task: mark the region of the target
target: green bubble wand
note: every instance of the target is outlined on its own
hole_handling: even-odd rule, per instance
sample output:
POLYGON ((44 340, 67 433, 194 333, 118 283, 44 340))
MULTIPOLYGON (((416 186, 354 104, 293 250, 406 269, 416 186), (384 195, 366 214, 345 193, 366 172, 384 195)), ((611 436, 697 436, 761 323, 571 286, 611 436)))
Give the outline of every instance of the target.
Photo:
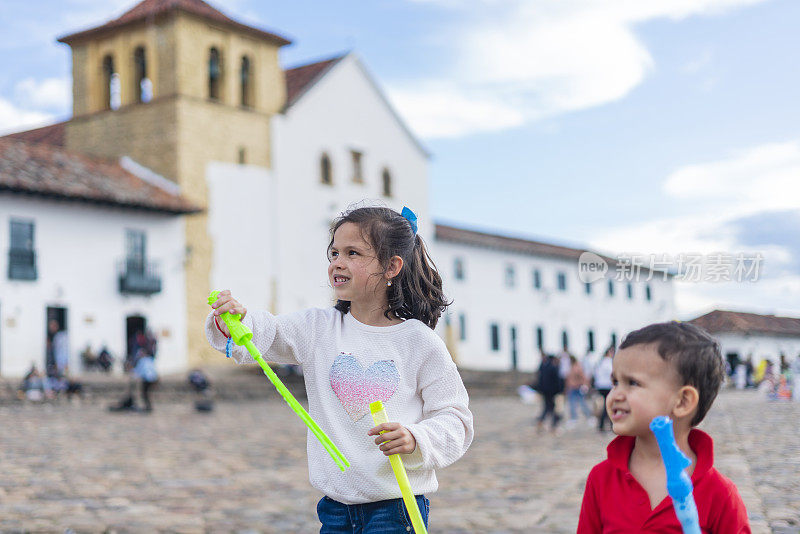
MULTIPOLYGON (((235 344, 245 347, 262 369, 265 374, 275 387, 283 398, 292 409, 305 423, 314 434, 338 466, 342 472, 351 465, 331 440, 295 398, 265 361, 261 354, 252 342, 252 331, 246 326, 241 323, 241 315, 225 312, 219 316, 228 327, 231 338, 235 344)), ((212 291, 208 298, 208 304, 212 305, 218 299, 219 291, 212 291)))

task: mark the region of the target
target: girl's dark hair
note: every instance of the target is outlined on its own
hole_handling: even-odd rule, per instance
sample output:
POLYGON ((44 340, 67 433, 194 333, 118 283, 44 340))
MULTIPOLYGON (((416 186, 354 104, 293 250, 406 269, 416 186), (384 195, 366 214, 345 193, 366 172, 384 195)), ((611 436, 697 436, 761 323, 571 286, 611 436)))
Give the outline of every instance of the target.
MULTIPOLYGON (((393 315, 403 319, 418 319, 431 328, 435 328, 439 318, 450 303, 445 298, 442 288, 442 280, 420 236, 415 234, 408 220, 390 208, 384 207, 361 207, 346 212, 336 219, 331 228, 331 239, 327 249, 329 254, 332 247, 335 231, 345 223, 353 223, 359 227, 364 238, 372 247, 379 264, 384 270, 388 269, 390 260, 394 255, 403 259, 403 267, 387 289, 388 307, 384 314, 389 319, 393 315)), ((345 314, 350 310, 350 301, 338 300, 335 308, 345 314)))

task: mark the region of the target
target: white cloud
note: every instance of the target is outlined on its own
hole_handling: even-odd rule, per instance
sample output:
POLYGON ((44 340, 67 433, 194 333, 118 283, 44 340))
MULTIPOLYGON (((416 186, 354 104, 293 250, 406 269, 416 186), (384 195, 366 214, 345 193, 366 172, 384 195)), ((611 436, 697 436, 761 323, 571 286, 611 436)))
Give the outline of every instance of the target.
POLYGON ((460 92, 454 92, 451 87, 431 85, 425 88, 409 89, 397 89, 392 92, 392 101, 401 109, 405 110, 404 118, 412 124, 417 132, 425 132, 428 137, 453 137, 476 131, 496 131, 523 124, 525 120, 524 113, 508 104, 480 95, 471 95, 460 92))
POLYGON ((683 67, 683 71, 689 74, 697 74, 711 64, 714 58, 714 53, 710 49, 706 49, 697 57, 686 63, 683 67))
POLYGON ((624 97, 640 84, 654 66, 652 57, 634 32, 637 24, 661 18, 676 20, 699 15, 714 15, 739 7, 761 2, 766 0, 608 0, 601 2, 590 0, 485 0, 455 3, 451 0, 410 0, 422 4, 434 4, 458 15, 447 20, 468 20, 462 27, 453 30, 456 61, 437 78, 390 86, 390 94, 416 131, 424 137, 454 136, 512 126, 544 117, 609 103, 624 97), (493 116, 474 116, 459 128, 455 128, 464 112, 462 102, 471 102, 483 109, 515 109, 522 121, 499 121, 493 116), (451 103, 438 107, 435 119, 425 114, 422 108, 431 87, 436 87, 436 94, 451 95, 451 103))
POLYGON ((30 107, 55 111, 61 113, 67 113, 71 106, 71 78, 66 77, 64 78, 50 78, 39 81, 32 78, 26 78, 16 84, 15 89, 15 93, 17 101, 26 107, 30 107))
POLYGON ((724 201, 737 211, 755 211, 800 208, 800 142, 792 141, 759 146, 743 151, 726 160, 714 162, 690 165, 676 171, 668 177, 664 185, 665 192, 674 197, 684 199, 698 199, 724 201))
POLYGON ((740 241, 736 222, 756 215, 785 210, 800 210, 800 141, 761 145, 739 152, 724 160, 688 165, 670 174, 664 182, 664 191, 678 201, 689 214, 653 220, 633 226, 609 228, 592 241, 592 245, 603 250, 643 254, 667 254, 674 258, 681 253, 713 254, 718 252, 751 254, 760 252, 763 256, 763 278, 756 283, 676 283, 676 307, 684 317, 714 307, 744 309, 800 314, 800 277, 796 276, 796 269, 786 269, 800 251, 777 245, 744 246, 740 241), (692 206, 698 206, 692 214, 692 206))
POLYGON ((756 282, 705 284, 682 282, 676 283, 675 301, 678 317, 683 320, 690 319, 715 309, 723 309, 756 313, 795 316, 800 316, 797 299, 800 294, 800 276, 787 276, 773 279, 761 279, 756 282))
POLYGON ((55 119, 54 115, 37 111, 21 109, 4 99, 0 98, 0 135, 14 132, 45 125, 54 121, 55 119))

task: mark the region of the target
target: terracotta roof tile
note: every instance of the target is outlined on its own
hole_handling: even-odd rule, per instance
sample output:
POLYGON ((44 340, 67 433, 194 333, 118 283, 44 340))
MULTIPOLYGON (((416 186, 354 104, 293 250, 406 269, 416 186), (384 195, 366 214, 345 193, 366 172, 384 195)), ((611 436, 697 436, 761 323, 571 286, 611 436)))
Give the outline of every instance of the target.
POLYGON ((576 261, 585 250, 572 248, 520 238, 511 237, 437 224, 435 230, 437 240, 449 241, 472 245, 505 250, 519 253, 537 255, 552 256, 576 261))
POLYGON ((143 0, 119 17, 100 26, 60 37, 57 41, 67 43, 99 34, 130 24, 142 21, 151 20, 158 16, 174 11, 179 10, 203 17, 272 42, 280 46, 287 45, 292 42, 279 35, 246 25, 232 19, 202 0, 143 0))
POLYGON ((293 104, 319 80, 331 68, 342 59, 346 55, 338 55, 338 56, 328 59, 292 68, 285 71, 287 94, 287 108, 293 104))
MULTIPOLYGON (((607 262, 610 268, 614 268, 619 262, 615 259, 587 249, 579 249, 538 241, 454 227, 440 224, 436 224, 435 233, 437 240, 446 241, 537 256, 548 256, 577 262, 583 252, 592 252, 607 262)), ((641 273, 649 273, 649 269, 645 267, 637 267, 641 273)), ((653 271, 657 277, 662 276, 663 271, 657 269, 653 271)), ((673 273, 666 274, 671 277, 673 273)))
POLYGON ((182 197, 168 192, 127 171, 118 162, 73 153, 52 145, 41 143, 32 143, 6 138, 0 138, 0 190, 46 197, 66 199, 177 214, 192 213, 201 210, 182 197))
POLYGON ((689 322, 703 328, 712 334, 717 333, 764 334, 782 336, 800 337, 800 318, 782 317, 771 315, 762 315, 750 313, 720 310, 715 310, 709 313, 694 319, 689 322))
POLYGON ((15 133, 0 137, 0 139, 6 138, 37 143, 43 143, 56 146, 64 147, 65 131, 66 121, 47 126, 15 133))

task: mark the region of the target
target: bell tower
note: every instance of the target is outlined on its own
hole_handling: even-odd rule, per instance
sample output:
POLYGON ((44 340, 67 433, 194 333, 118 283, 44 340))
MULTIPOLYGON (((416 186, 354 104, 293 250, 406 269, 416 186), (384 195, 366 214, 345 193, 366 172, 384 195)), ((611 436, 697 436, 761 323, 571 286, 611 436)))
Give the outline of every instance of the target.
MULTIPOLYGON (((211 161, 253 164, 269 168, 271 164, 270 118, 283 109, 286 99, 285 79, 278 60, 278 50, 291 42, 275 34, 237 22, 201 0, 144 0, 117 18, 102 25, 58 38, 72 48, 73 118, 66 124, 65 143, 67 149, 114 159, 125 155, 180 185, 183 196, 198 206, 207 206, 206 168, 211 161)), ((189 332, 196 333, 209 309, 206 303, 211 265, 211 248, 205 212, 186 217, 187 262, 186 267, 187 320, 189 332)), ((188 334, 189 363, 195 365, 214 353, 200 336, 188 334)))

